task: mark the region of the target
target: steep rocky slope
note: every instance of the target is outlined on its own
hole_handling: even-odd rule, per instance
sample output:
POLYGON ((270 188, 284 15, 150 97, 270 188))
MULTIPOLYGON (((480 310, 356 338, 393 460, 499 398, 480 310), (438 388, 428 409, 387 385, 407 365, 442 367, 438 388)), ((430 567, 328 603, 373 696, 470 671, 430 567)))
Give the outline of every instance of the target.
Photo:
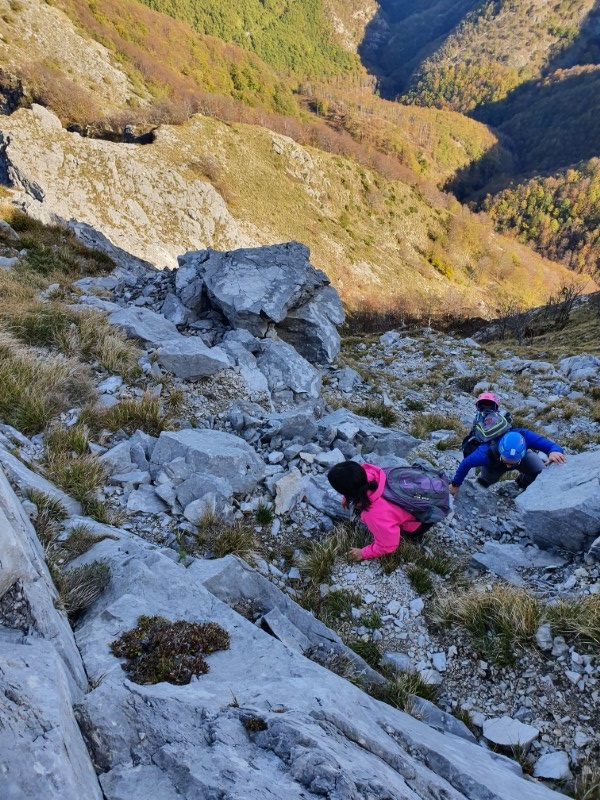
MULTIPOLYGON (((177 272, 159 271, 124 257, 113 272, 56 285, 38 244, 3 226, 4 262, 9 261, 3 280, 23 281, 20 303, 35 280, 38 290, 12 340, 3 333, 0 367, 15 355, 66 365, 56 350, 74 351, 76 322, 61 328, 62 315, 88 315, 93 306, 138 342, 136 370, 123 358, 110 362, 87 353, 87 369, 99 401, 93 408, 76 405, 54 415, 51 426, 27 437, 7 423, 0 426, 0 461, 17 494, 0 473, 0 533, 4 555, 0 589, 0 656, 3 660, 2 751, 10 755, 0 786, 17 797, 97 797, 141 799, 159 787, 165 798, 227 791, 232 798, 252 796, 456 800, 543 800, 563 796, 541 780, 569 780, 597 747, 598 615, 597 600, 600 508, 596 487, 600 471, 597 403, 600 374, 597 337, 585 340, 587 317, 577 321, 579 355, 570 358, 566 334, 544 361, 500 343, 502 357, 476 343, 426 331, 391 331, 380 337, 349 339, 339 357, 332 322, 341 320, 339 302, 298 244, 220 254, 207 251, 187 255, 177 272), (470 420, 478 381, 501 392, 503 403, 568 446, 567 435, 586 437, 581 455, 569 449, 569 464, 548 469, 514 504, 514 486, 505 483, 488 494, 469 482, 451 516, 433 531, 423 552, 404 555, 404 564, 347 564, 348 537, 365 533, 334 525, 348 516, 323 474, 333 464, 350 457, 390 464, 421 455, 450 470, 457 460, 456 435, 470 420), (504 583, 528 590, 540 603, 540 624, 555 599, 596 610, 579 630, 554 615, 506 654, 454 628, 448 633, 436 624, 431 595, 456 600, 467 583, 491 593, 504 583), (207 655, 208 670, 192 679, 136 683, 110 645, 141 618, 159 614, 170 620, 217 624, 222 637, 207 655), (540 551, 530 517, 533 497, 550 524, 559 526, 570 503, 570 549, 560 553, 540 551), (73 638, 43 560, 46 556, 76 631, 73 638), (418 564, 438 564, 425 587, 413 579, 418 564), (403 421, 386 429, 376 421, 386 408, 403 421), (97 479, 93 490, 78 483, 78 465, 97 479), (255 567, 219 555, 239 548, 255 567), (420 698, 438 685, 442 709, 420 698), (75 494, 80 504, 39 474, 44 472, 75 494), (485 578, 465 568, 468 554, 485 578), (51 346, 27 350, 32 337, 51 346), (331 554, 328 572, 317 556, 331 554), (533 780, 508 755, 517 755, 533 780), (304 329, 291 346, 285 337, 304 329), (30 770, 32 758, 45 768, 30 770)), ((77 245, 64 237, 62 258, 77 245)), ((96 317, 97 337, 108 335, 96 317)), ((175 642, 168 655, 181 655, 175 642)))

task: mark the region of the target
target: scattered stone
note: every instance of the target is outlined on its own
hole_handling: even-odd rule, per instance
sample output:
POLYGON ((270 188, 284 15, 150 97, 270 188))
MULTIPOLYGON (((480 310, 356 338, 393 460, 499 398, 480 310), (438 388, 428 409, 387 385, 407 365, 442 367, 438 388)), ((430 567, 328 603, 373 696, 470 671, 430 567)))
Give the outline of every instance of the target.
POLYGON ((546 753, 537 760, 534 767, 534 777, 558 781, 569 780, 573 777, 569 767, 569 758, 566 752, 554 751, 556 752, 546 753))
POLYGON ((524 724, 507 716, 488 719, 483 723, 483 734, 486 739, 494 744, 505 747, 520 747, 527 748, 539 735, 540 731, 533 726, 524 724))

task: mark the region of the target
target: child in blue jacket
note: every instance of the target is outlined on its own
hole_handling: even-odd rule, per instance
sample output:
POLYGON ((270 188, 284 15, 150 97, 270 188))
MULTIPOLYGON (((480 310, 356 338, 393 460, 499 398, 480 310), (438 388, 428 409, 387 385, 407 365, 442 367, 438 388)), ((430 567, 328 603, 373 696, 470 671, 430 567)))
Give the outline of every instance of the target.
POLYGON ((524 489, 530 485, 544 469, 545 464, 533 450, 540 450, 548 456, 548 465, 552 463, 563 464, 567 459, 561 447, 550 440, 527 429, 513 429, 502 436, 499 440, 481 444, 478 448, 460 463, 451 482, 449 490, 452 495, 456 496, 469 471, 476 466, 481 468, 477 482, 486 487, 498 481, 502 474, 511 470, 518 470, 519 474, 516 482, 519 487, 524 489))

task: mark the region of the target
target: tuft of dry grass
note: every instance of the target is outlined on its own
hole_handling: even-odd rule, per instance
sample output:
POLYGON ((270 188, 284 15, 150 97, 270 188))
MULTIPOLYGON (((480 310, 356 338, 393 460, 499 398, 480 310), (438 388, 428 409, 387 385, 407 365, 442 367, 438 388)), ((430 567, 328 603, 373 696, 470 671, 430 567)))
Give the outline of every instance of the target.
POLYGON ((229 554, 234 554, 246 559, 254 557, 258 550, 258 543, 253 528, 241 523, 235 523, 235 524, 227 526, 216 535, 214 539, 213 548, 214 557, 219 558, 229 554))
POLYGON ((110 568, 106 563, 99 561, 93 562, 55 575, 60 598, 64 608, 71 622, 73 622, 95 602, 110 582, 110 568))
POLYGON ((559 600, 556 604, 546 607, 546 615, 553 631, 576 643, 588 646, 596 650, 600 650, 600 595, 588 595, 572 600, 559 600))
POLYGON ((68 357, 90 362, 97 362, 109 372, 121 374, 125 377, 135 377, 140 370, 137 363, 140 353, 136 345, 128 339, 124 333, 109 323, 105 315, 96 310, 87 308, 75 309, 60 302, 42 302, 29 298, 25 301, 12 301, 0 314, 2 319, 14 336, 27 345, 54 349, 68 357))
POLYGON ((46 452, 54 454, 67 454, 72 453, 78 455, 83 455, 89 452, 90 431, 86 424, 78 423, 70 427, 59 425, 52 427, 46 432, 45 441, 46 452))
POLYGON ((97 489, 104 485, 107 477, 106 469, 96 456, 90 454, 78 455, 72 458, 69 453, 59 452, 47 452, 45 464, 48 477, 68 494, 83 503, 89 502, 94 496, 97 489))
POLYGON ((411 426, 410 433, 416 438, 425 439, 430 432, 438 430, 446 430, 461 431, 464 427, 459 419, 451 415, 447 415, 436 413, 428 413, 415 416, 411 426))
POLYGON ((432 612, 432 620, 444 624, 458 624, 470 632, 477 646, 493 661, 501 665, 513 662, 516 648, 526 645, 532 645, 535 632, 543 622, 549 622, 554 633, 563 635, 567 640, 597 652, 600 650, 600 595, 588 595, 572 600, 561 600, 551 605, 545 605, 522 589, 508 586, 496 585, 491 590, 482 592, 471 590, 457 594, 453 593, 436 599, 432 612))
POLYGON ((580 773, 575 780, 573 791, 573 796, 575 800, 600 800, 600 767, 596 764, 587 762, 583 764, 580 773))
POLYGON ((435 702, 438 695, 438 687, 425 683, 417 674, 397 673, 384 684, 371 684, 367 689, 369 694, 379 700, 398 709, 410 711, 410 695, 416 695, 425 699, 435 702))
POLYGON ((496 585, 491 590, 481 592, 472 590, 459 594, 449 594, 436 600, 432 613, 434 619, 445 624, 458 624, 467 629, 474 639, 476 646, 484 652, 491 661, 498 664, 511 663, 514 659, 516 648, 530 643, 543 618, 543 608, 539 601, 531 596, 525 590, 507 586, 496 585))
POLYGON ((126 398, 116 405, 106 410, 101 416, 103 425, 113 431, 123 429, 131 433, 139 429, 153 436, 157 436, 163 431, 169 429, 171 424, 170 417, 163 411, 160 399, 156 396, 146 392, 141 398, 126 398))
POLYGON ((10 334, 0 331, 0 409, 0 416, 8 423, 28 435, 41 432, 55 416, 73 406, 89 400, 95 395, 89 369, 75 360, 60 356, 44 355, 20 344, 10 334))
POLYGON ((393 409, 381 402, 377 402, 369 401, 360 406, 353 408, 356 414, 372 419, 380 424, 384 427, 390 427, 398 421, 398 417, 396 413, 393 409))
POLYGON ((44 492, 34 489, 30 489, 25 492, 26 497, 36 505, 37 512, 33 524, 37 535, 42 545, 46 551, 54 544, 60 532, 61 527, 60 524, 66 517, 67 513, 61 502, 56 498, 51 496, 44 492))
POLYGON ((300 567, 302 573, 316 585, 327 582, 330 578, 335 561, 339 558, 345 557, 351 547, 364 546, 365 540, 364 528, 353 519, 352 521, 347 522, 336 525, 331 535, 321 541, 311 541, 305 545, 305 550, 300 567))
POLYGON ((89 527, 82 523, 71 527, 67 538, 60 542, 60 549, 66 554, 66 560, 71 560, 81 555, 89 550, 95 544, 108 538, 116 540, 119 537, 108 534, 96 534, 91 531, 89 527))

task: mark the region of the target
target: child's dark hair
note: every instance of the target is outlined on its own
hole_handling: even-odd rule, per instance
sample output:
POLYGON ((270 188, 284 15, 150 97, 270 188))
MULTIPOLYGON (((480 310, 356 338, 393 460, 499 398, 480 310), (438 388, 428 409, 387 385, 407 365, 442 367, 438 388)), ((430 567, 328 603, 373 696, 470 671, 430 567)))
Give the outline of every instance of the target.
POLYGON ((370 507, 371 503, 367 492, 377 490, 377 481, 368 481, 366 472, 361 465, 353 461, 346 461, 334 465, 329 471, 327 475, 329 482, 334 489, 345 497, 348 502, 354 504, 354 509, 359 513, 366 510, 370 507))

